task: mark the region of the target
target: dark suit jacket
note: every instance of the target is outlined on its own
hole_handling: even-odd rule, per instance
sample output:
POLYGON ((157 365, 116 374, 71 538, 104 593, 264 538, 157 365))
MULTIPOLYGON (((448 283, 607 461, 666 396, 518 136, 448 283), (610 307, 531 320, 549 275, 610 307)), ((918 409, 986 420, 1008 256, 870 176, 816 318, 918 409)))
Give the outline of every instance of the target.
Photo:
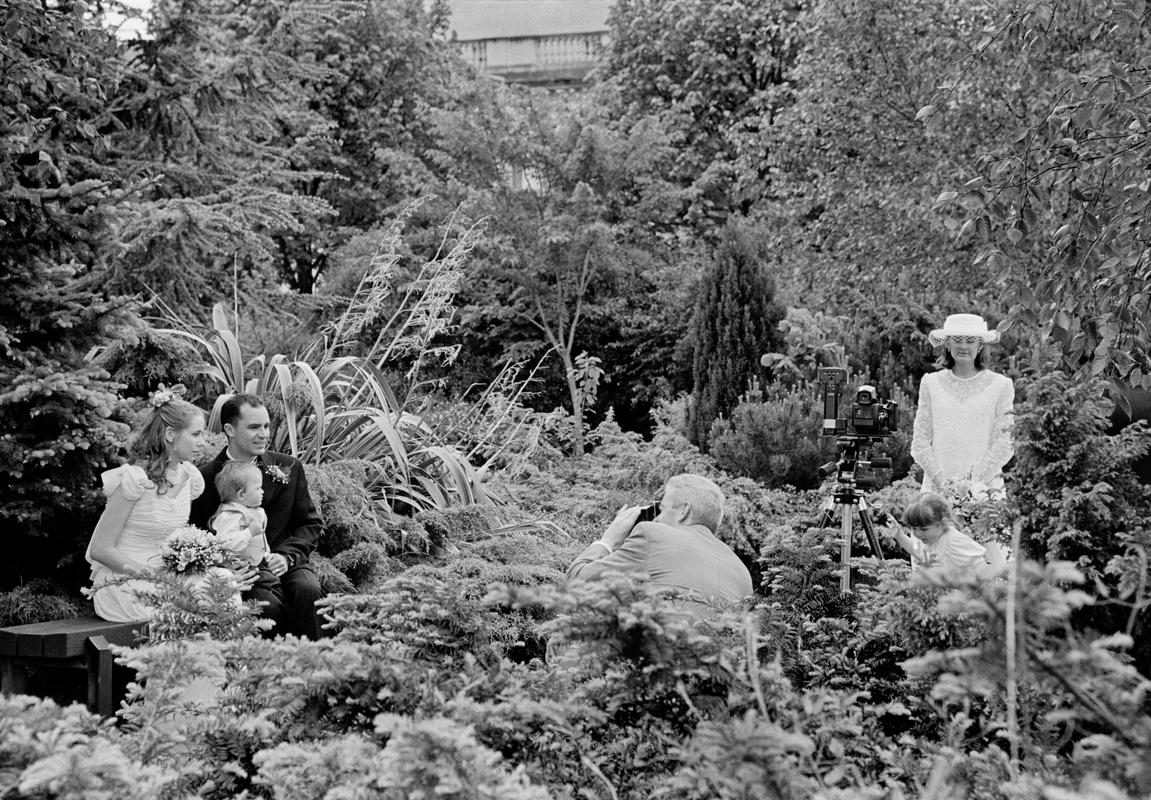
MULTIPOLYGON (((290 456, 267 451, 257 461, 263 474, 264 499, 262 505, 268 516, 266 533, 271 551, 287 556, 293 565, 306 561, 315 547, 322 527, 322 521, 311 498, 302 462, 290 456), (287 481, 277 480, 268 470, 273 465, 287 475, 287 481)), ((219 506, 220 500, 215 485, 215 477, 227 461, 226 448, 212 461, 200 468, 205 480, 205 491, 192 503, 191 524, 208 530, 208 522, 219 506)))
POLYGON ((609 555, 605 546, 596 543, 588 547, 569 567, 566 577, 567 584, 593 579, 609 570, 649 578, 651 586, 697 592, 708 598, 725 602, 738 602, 752 593, 753 587, 749 571, 730 548, 703 525, 672 525, 659 522, 643 522, 636 525, 621 547, 609 555))

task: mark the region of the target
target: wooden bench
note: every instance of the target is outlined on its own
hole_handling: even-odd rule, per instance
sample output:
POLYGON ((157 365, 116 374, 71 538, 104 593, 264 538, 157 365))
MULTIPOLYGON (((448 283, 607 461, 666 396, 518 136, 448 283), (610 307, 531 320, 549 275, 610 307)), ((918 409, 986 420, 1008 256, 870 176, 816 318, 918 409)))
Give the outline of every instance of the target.
POLYGON ((88 708, 104 717, 113 714, 118 704, 113 685, 114 660, 110 645, 131 645, 139 639, 137 633, 146 632, 147 622, 115 623, 92 617, 51 621, 0 628, 0 690, 5 694, 23 693, 26 683, 26 667, 43 666, 87 670, 88 708))

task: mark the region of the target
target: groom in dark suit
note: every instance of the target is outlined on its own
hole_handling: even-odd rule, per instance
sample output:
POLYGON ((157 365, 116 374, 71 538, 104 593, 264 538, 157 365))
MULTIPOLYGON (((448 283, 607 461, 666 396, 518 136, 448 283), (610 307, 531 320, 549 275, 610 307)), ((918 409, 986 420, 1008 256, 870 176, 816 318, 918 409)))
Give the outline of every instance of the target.
POLYGON ((266 450, 270 434, 270 417, 260 397, 242 393, 231 396, 221 407, 221 423, 229 444, 213 460, 201 468, 206 489, 192 504, 191 523, 206 530, 220 503, 215 477, 228 460, 255 462, 263 474, 264 498, 262 504, 268 518, 266 533, 270 552, 260 566, 259 580, 243 597, 267 602, 263 614, 276 622, 273 632, 316 639, 323 635, 314 604, 325 595, 308 560, 318 540, 322 522, 310 495, 302 464, 298 459, 266 450))

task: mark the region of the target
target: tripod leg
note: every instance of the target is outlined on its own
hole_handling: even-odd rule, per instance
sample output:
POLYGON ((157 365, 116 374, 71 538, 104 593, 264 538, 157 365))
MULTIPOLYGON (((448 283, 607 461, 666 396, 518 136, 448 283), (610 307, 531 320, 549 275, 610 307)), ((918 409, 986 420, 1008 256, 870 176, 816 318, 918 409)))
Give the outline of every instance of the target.
POLYGON ((846 594, 851 592, 851 566, 852 530, 853 513, 851 505, 841 505, 841 534, 842 538, 841 561, 842 568, 841 579, 841 593, 846 594))
POLYGON ((860 518, 867 537, 868 542, 874 554, 881 561, 885 560, 882 548, 878 538, 875 532, 873 521, 869 511, 866 507, 861 506, 859 509, 860 518))
POLYGON ((821 507, 820 515, 817 524, 818 529, 824 529, 832 527, 834 520, 836 505, 833 497, 828 497, 821 507))

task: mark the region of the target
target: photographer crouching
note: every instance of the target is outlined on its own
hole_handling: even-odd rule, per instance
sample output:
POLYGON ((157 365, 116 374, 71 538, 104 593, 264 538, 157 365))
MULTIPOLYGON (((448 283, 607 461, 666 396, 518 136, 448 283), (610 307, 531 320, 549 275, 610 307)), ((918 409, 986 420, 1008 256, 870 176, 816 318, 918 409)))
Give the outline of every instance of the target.
POLYGON ((599 540, 589 546, 569 567, 566 574, 566 585, 593 580, 606 572, 617 572, 647 579, 652 587, 694 593, 702 597, 701 601, 687 601, 693 606, 706 609, 713 603, 735 603, 752 594, 752 580, 747 568, 729 547, 714 535, 723 517, 724 493, 711 481, 698 475, 680 474, 670 478, 665 484, 661 500, 654 506, 632 506, 621 509, 599 540), (646 511, 653 517, 641 522, 641 514, 646 511))

